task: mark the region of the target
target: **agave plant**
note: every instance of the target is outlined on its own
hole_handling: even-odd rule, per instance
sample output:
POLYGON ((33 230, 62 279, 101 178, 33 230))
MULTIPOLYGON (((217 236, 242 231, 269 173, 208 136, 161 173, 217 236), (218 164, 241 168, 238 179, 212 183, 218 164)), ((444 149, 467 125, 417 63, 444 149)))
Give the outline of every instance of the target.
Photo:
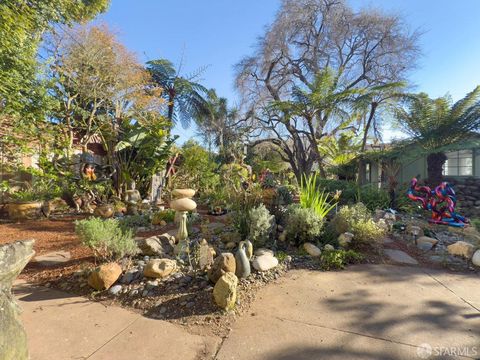
POLYGON ((317 215, 321 218, 325 218, 330 211, 336 207, 337 203, 335 201, 332 205, 328 199, 328 194, 323 191, 320 192, 317 186, 317 173, 309 177, 305 176, 302 180, 300 188, 300 204, 302 208, 310 208, 314 210, 317 215))

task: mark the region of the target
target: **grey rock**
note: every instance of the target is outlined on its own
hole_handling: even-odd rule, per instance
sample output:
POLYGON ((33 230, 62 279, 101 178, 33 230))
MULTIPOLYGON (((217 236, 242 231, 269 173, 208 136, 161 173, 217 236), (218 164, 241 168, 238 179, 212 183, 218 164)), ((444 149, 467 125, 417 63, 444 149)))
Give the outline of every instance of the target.
POLYGON ((163 235, 150 237, 145 239, 141 239, 137 240, 137 245, 143 255, 152 256, 160 256, 162 257, 167 256, 173 253, 173 240, 171 235, 167 234, 161 234, 163 235))
POLYGON ((413 265, 417 265, 418 263, 417 261, 406 253, 400 250, 390 249, 385 249, 384 252, 391 260, 397 263, 404 264, 413 265))
POLYGON ((135 269, 136 270, 128 270, 123 276, 120 281, 120 283, 125 284, 129 284, 141 276, 141 272, 135 269))
POLYGON ((33 249, 34 240, 26 240, 0 246, 0 325, 0 343, 1 355, 3 360, 27 360, 29 357, 28 353, 26 333, 19 319, 20 309, 14 300, 11 290, 12 283, 35 253, 33 249))
POLYGON ((432 249, 433 245, 432 243, 424 242, 420 242, 422 243, 417 243, 417 247, 422 250, 424 251, 428 251, 432 249))

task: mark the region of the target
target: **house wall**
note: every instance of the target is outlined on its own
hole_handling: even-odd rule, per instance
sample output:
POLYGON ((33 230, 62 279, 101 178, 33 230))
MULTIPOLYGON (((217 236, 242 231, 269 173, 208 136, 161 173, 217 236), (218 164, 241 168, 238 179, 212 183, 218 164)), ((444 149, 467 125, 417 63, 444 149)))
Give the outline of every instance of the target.
POLYGON ((473 172, 475 177, 479 177, 480 179, 480 149, 475 149, 474 153, 473 164, 473 172))
POLYGON ((425 179, 427 176, 427 164, 426 157, 422 157, 412 162, 412 161, 402 164, 399 176, 399 183, 409 183, 413 177, 418 177, 419 174, 421 179, 425 179))

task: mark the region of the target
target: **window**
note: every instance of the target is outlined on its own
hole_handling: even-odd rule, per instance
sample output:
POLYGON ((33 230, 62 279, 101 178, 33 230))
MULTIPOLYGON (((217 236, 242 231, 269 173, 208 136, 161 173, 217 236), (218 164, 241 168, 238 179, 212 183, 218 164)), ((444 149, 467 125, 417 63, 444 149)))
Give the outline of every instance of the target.
POLYGON ((472 150, 463 150, 459 151, 451 152, 446 153, 447 159, 444 165, 443 170, 443 175, 448 176, 469 176, 473 175, 473 159, 472 150))

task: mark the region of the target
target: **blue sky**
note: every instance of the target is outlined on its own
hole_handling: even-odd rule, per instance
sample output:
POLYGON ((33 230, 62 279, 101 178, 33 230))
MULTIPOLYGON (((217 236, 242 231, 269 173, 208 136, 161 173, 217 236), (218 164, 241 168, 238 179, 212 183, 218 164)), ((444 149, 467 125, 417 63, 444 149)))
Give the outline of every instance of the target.
MULTIPOLYGON (((233 66, 245 55, 250 53, 257 37, 262 34, 264 26, 272 22, 281 0, 169 0, 113 0, 110 9, 99 18, 113 29, 128 48, 137 53, 141 61, 166 57, 176 64, 183 63, 183 73, 187 74, 208 65, 202 76, 205 86, 215 88, 218 94, 227 97, 233 105, 237 99, 233 86, 234 71, 233 66)), ((420 44, 424 54, 419 62, 419 68, 410 76, 418 91, 424 91, 434 98, 449 93, 456 101, 480 83, 480 26, 478 21, 480 12, 480 0, 351 0, 350 4, 356 8, 375 7, 401 13, 410 28, 421 28, 424 32, 420 44)), ((180 143, 195 134, 193 128, 185 130, 178 126, 173 133, 181 135, 180 143)))

